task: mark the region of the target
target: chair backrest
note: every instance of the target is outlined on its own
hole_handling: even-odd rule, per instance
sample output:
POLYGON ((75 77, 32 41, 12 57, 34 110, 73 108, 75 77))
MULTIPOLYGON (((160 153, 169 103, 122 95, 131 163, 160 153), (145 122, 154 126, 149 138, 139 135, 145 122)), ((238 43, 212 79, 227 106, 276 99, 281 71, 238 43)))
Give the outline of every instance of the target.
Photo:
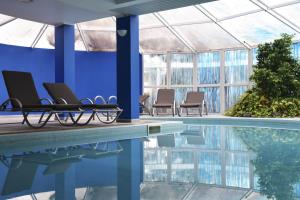
POLYGON ((150 96, 149 94, 144 94, 140 96, 139 103, 144 104, 145 102, 150 96))
POLYGON ((188 92, 187 94, 185 103, 201 104, 203 102, 204 98, 204 92, 188 92))
POLYGON ((63 99, 69 104, 81 104, 79 100, 70 88, 64 83, 43 83, 43 85, 47 91, 56 104, 62 104, 66 103, 61 99, 63 99))
POLYGON ((160 104, 173 104, 175 99, 175 90, 173 89, 159 89, 157 95, 157 103, 160 104))
MULTIPOLYGON (((16 98, 20 101, 21 101, 22 105, 39 105, 41 104, 40 99, 37 92, 31 73, 27 72, 9 71, 4 70, 2 73, 9 97, 10 98, 16 98)), ((12 106, 15 108, 19 108, 18 104, 16 102, 12 102, 12 106)))

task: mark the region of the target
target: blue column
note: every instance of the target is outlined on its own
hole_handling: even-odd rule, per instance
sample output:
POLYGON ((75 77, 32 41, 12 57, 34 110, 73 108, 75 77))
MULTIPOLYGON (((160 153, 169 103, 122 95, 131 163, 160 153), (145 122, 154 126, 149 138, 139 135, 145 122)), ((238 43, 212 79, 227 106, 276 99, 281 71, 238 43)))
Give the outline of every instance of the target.
POLYGON ((140 188, 142 168, 143 151, 141 151, 141 144, 142 144, 140 139, 133 139, 131 140, 126 140, 120 141, 121 146, 123 147, 123 151, 119 153, 118 160, 118 167, 117 171, 118 175, 117 182, 117 192, 118 200, 140 200, 140 188))
POLYGON ((55 174, 55 199, 58 200, 75 200, 75 168, 76 167, 72 166, 70 168, 63 173, 61 173, 55 174))
POLYGON ((124 110, 121 116, 119 121, 130 121, 139 118, 139 106, 140 80, 140 74, 139 51, 139 23, 138 16, 126 16, 128 17, 117 18, 117 91, 118 103, 120 107, 124 110), (121 32, 118 30, 125 30, 127 31, 126 35, 118 34, 121 32))
POLYGON ((55 27, 55 82, 61 82, 65 83, 71 88, 75 91, 75 43, 74 26, 72 25, 61 25, 55 27))

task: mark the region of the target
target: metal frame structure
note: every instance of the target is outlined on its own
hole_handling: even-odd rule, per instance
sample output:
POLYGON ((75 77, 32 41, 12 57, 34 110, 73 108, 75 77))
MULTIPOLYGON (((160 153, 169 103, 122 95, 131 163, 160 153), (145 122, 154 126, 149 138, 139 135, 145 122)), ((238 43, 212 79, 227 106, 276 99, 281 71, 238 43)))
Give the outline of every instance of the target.
MULTIPOLYGON (((164 27, 168 29, 171 33, 193 53, 200 52, 195 50, 195 49, 191 43, 181 32, 177 31, 175 27, 185 25, 201 24, 210 23, 214 23, 220 28, 224 31, 232 38, 242 45, 240 46, 249 49, 254 48, 246 41, 244 41, 238 36, 234 34, 228 29, 223 26, 220 22, 240 17, 252 14, 261 12, 265 12, 280 22, 287 26, 293 30, 300 35, 300 27, 291 21, 286 17, 279 13, 274 9, 276 9, 297 4, 300 4, 300 0, 295 0, 288 2, 272 6, 266 5, 263 1, 259 0, 248 0, 258 8, 253 10, 252 10, 238 14, 228 16, 221 18, 217 18, 207 9, 202 5, 195 5, 194 7, 200 12, 206 16, 210 20, 205 20, 193 22, 179 23, 170 24, 159 12, 151 14, 162 24, 143 28, 140 30, 155 28, 164 27)), ((33 49, 37 45, 45 31, 45 24, 43 26, 35 38, 31 46, 33 49)), ((81 28, 80 29, 80 24, 75 24, 79 32, 81 40, 82 40, 85 47, 86 51, 90 50, 87 44, 85 35, 81 28)), ((12 18, 0 24, 0 27, 10 23, 18 18, 12 18)), ((215 51, 219 49, 208 49, 215 51)), ((113 21, 116 21, 114 17, 112 17, 113 21)))

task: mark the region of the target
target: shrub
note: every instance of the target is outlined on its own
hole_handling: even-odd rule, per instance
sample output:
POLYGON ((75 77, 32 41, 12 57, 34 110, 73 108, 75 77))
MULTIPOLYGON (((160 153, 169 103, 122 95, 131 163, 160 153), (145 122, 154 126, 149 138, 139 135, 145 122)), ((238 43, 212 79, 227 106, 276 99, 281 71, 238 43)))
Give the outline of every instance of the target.
POLYGON ((292 55, 291 49, 292 41, 292 36, 283 33, 282 38, 278 39, 271 43, 262 44, 258 46, 257 65, 254 65, 254 70, 253 74, 249 79, 255 83, 252 89, 247 91, 234 106, 225 113, 225 115, 243 117, 295 117, 300 116, 300 64, 292 55))

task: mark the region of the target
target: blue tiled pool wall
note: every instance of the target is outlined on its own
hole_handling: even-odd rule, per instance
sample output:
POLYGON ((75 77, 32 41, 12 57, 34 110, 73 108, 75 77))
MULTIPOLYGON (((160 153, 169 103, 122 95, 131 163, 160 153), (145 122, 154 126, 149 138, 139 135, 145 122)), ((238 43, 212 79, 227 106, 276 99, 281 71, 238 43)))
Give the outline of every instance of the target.
MULTIPOLYGON (((245 144, 241 138, 237 136, 236 128, 228 126, 207 126, 187 125, 187 130, 195 131, 203 134, 205 141, 205 145, 194 145, 188 144, 187 138, 179 134, 175 135, 175 148, 165 148, 159 147, 156 138, 150 138, 150 142, 145 142, 144 147, 144 163, 145 167, 144 176, 144 181, 161 181, 183 183, 188 182, 208 184, 218 185, 223 187, 227 186, 234 187, 259 190, 258 177, 255 173, 255 168, 251 162, 256 156, 254 152, 245 144)), ((300 196, 300 183, 295 185, 295 192, 297 196, 300 196)), ((282 134, 287 134, 291 131, 285 130, 277 130, 282 134)), ((272 129, 265 128, 265 133, 271 133, 272 129)), ((254 130, 248 128, 247 130, 254 130)))
MULTIPOLYGON (((197 89, 199 91, 205 91, 205 98, 208 104, 209 112, 218 113, 221 111, 221 98, 223 88, 224 90, 224 110, 230 108, 249 87, 249 76, 251 68, 249 65, 249 54, 248 50, 225 50, 221 51, 209 52, 194 54, 166 54, 144 55, 144 92, 150 94, 151 98, 148 103, 150 107, 156 97, 157 89, 169 87, 176 89, 176 101, 178 105, 185 98, 186 92, 197 89), (221 83, 221 70, 224 71, 224 78, 223 83, 221 83), (224 54, 224 66, 222 66, 222 51, 224 54), (170 74, 170 79, 168 78, 168 74, 170 74), (192 82, 195 77, 196 81, 192 82), (196 59, 196 67, 194 65, 196 59)), ((292 51, 295 58, 300 59, 300 43, 295 43, 292 47, 292 51)), ((256 57, 257 53, 257 49, 253 49, 251 58, 254 65, 257 63, 256 57)))

